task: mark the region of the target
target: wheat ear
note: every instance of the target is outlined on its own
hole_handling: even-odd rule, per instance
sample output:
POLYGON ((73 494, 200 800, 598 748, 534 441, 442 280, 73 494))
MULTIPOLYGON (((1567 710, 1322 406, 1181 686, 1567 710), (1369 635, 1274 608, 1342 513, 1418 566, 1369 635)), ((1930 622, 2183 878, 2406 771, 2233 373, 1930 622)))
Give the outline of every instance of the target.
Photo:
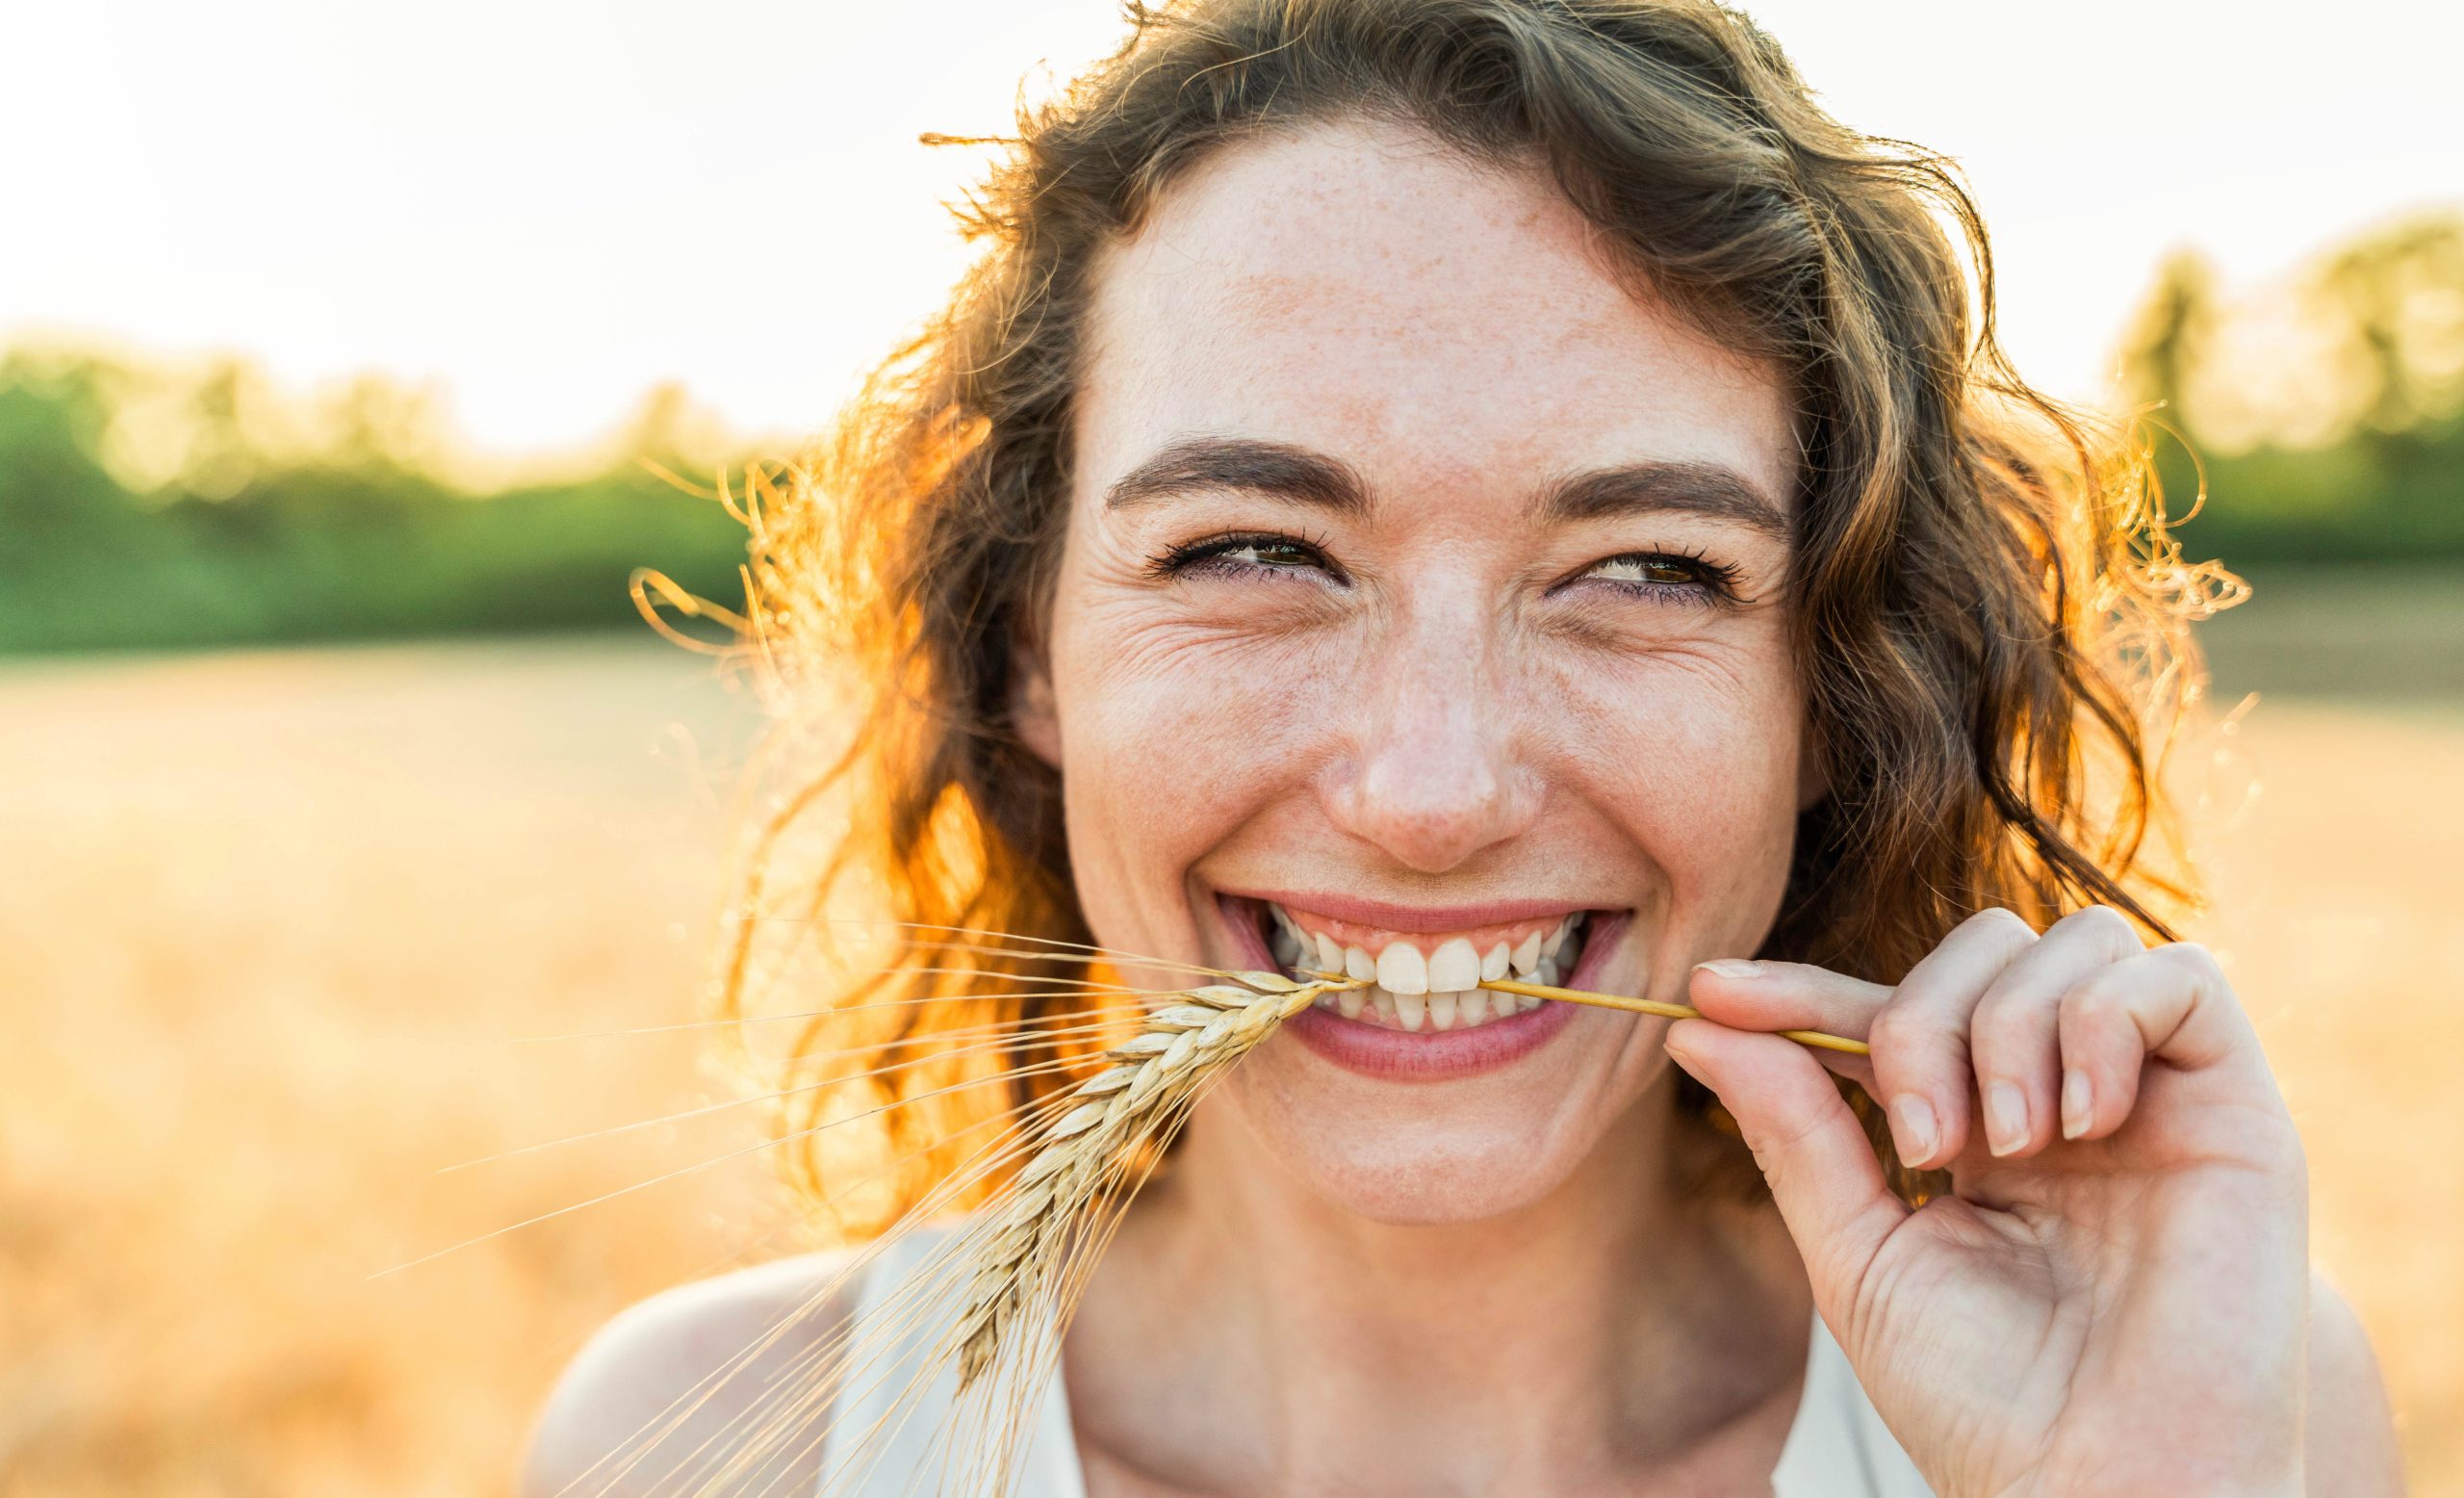
POLYGON ((1170 1135, 1203 1085, 1323 994, 1363 986, 1350 978, 1299 982, 1268 971, 1232 973, 1234 981, 1184 991, 1147 1014, 1140 1033, 1106 1055, 1114 1064, 1075 1089, 1076 1105, 1059 1119, 999 1202, 973 1253, 967 1307, 956 1333, 962 1393, 992 1365, 1030 1301, 1116 1186, 1149 1149, 1170 1135))

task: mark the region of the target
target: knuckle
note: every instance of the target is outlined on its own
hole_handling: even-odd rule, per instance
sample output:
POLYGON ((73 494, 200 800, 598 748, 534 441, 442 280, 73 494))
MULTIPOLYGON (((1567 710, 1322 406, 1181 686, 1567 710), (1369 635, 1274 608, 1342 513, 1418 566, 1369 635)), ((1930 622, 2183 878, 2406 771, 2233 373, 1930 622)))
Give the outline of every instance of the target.
POLYGON ((2128 1012, 2132 987, 2111 968, 2090 976, 2072 987, 2062 998, 2062 1008, 2073 1021, 2093 1028, 2128 1012))
POLYGON ((2196 996, 2203 1000, 2215 1000, 2238 1006, 2241 1001, 2222 967, 2210 949, 2197 943, 2167 943, 2150 953, 2153 959, 2187 969, 2196 996))
POLYGON ((1786 1169, 1800 1149, 1818 1132, 1824 1121, 1818 1111, 1798 1109, 1759 1122, 1751 1127, 1740 1126, 1749 1149, 1765 1176, 1770 1177, 1786 1169))
POLYGON ((2194 942, 2171 942, 2154 948, 2153 955, 2166 962, 2187 968, 2194 976, 2221 987, 2224 981, 2221 967, 2211 950, 2201 943, 2194 942))
POLYGON ((1978 911, 1962 922, 1962 928, 1979 931, 1997 931, 2014 930, 2034 939, 2038 929, 2022 916, 2005 906, 1991 906, 1978 911))
POLYGON ((2132 918, 2112 904, 2098 903, 2086 906, 2065 917, 2060 923, 2092 935, 2117 946, 2135 951, 2144 947, 2138 927, 2132 918))
POLYGON ((1979 1005, 1971 1020, 1971 1033, 1977 1045, 1987 1048, 1999 1048, 2025 1041, 2050 1028, 2055 1013, 2051 999, 2033 994, 2006 991, 1989 994, 1979 1005))
POLYGON ((1961 1047, 1964 1043, 1960 1030, 1943 1016, 1906 999, 1893 999, 1878 1012, 1868 1030, 1868 1043, 1879 1053, 1902 1056, 1961 1047))

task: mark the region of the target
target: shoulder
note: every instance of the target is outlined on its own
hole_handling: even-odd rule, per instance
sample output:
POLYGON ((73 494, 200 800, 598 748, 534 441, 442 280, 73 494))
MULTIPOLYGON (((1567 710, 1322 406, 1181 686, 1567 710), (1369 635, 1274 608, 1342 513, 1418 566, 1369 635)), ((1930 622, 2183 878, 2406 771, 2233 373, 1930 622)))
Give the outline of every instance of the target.
MULTIPOLYGON (((519 1489, 525 1498, 618 1498, 662 1490, 687 1469, 702 1469, 733 1421, 782 1408, 780 1394, 799 1373, 799 1359, 840 1329, 853 1306, 852 1254, 815 1253, 676 1287, 631 1306, 599 1331, 563 1373, 534 1429, 519 1489)), ((758 1472, 744 1474, 747 1491, 783 1491, 818 1482, 819 1454, 809 1441, 785 1441, 758 1472)), ((732 1427, 738 1441, 749 1425, 732 1427)))
POLYGON ((2369 1337, 2349 1304, 2326 1278, 2313 1273, 2308 1362, 2309 1404, 2305 1434, 2309 1491, 2343 1495, 2400 1495, 2406 1489, 2390 1403, 2369 1337))

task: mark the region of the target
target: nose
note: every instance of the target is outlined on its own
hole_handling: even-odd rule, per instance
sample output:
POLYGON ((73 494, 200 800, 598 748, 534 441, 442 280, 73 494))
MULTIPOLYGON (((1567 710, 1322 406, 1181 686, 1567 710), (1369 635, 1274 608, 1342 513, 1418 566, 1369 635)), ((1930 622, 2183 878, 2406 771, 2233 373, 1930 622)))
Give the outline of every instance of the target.
POLYGON ((1517 713, 1501 679, 1491 623, 1469 607, 1423 613, 1365 654, 1349 698, 1356 715, 1348 727, 1351 752, 1331 765, 1321 785, 1321 800, 1332 821, 1415 871, 1437 874, 1458 867, 1478 853, 1527 830, 1537 818, 1544 792, 1539 776, 1519 758, 1517 713))

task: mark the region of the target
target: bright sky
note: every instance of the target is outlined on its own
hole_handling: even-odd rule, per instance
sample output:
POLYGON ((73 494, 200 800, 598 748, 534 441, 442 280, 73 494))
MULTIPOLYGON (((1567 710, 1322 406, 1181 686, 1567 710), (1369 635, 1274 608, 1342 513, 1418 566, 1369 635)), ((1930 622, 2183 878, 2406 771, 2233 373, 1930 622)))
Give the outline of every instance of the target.
MULTIPOLYGON (((244 352, 297 391, 366 369, 447 386, 461 428, 497 452, 562 446, 603 433, 655 382, 674 377, 744 429, 789 434, 816 427, 872 360, 938 299, 964 261, 940 203, 973 176, 970 153, 917 145, 917 132, 999 133, 1021 80, 1044 59, 1061 71, 1110 49, 1118 28, 1113 0, 703 0, 692 7, 590 0, 437 0, 388 8, 325 0, 91 0, 13 8, 0 36, 12 65, 0 99, 0 194, 16 227, 0 238, 0 336, 74 334, 164 355, 244 352)), ((2069 0, 2059 7, 1960 0, 1764 0, 1748 6, 1850 124, 1924 142, 1964 161, 1998 242, 2007 340, 2024 371, 2066 395, 2098 395, 2120 323, 2168 247, 2196 245, 2242 286, 2287 273, 2316 247, 2411 206, 2464 202, 2464 9, 2447 0, 2349 0, 2325 12, 2183 0, 2069 0)))

